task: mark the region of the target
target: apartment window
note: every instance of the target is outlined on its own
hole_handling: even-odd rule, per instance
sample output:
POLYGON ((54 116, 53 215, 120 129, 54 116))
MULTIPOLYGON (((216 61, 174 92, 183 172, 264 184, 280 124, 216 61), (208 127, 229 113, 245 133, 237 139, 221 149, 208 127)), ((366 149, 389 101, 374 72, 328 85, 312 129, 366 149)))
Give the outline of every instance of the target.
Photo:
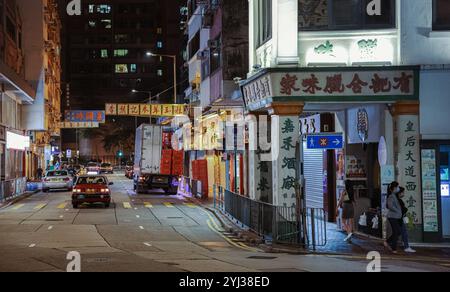
POLYGON ((101 14, 107 14, 111 13, 111 7, 110 5, 102 4, 97 6, 97 12, 101 14))
POLYGON ((130 73, 137 73, 137 64, 130 64, 130 73))
POLYGON ((305 31, 324 30, 348 30, 371 29, 387 29, 396 27, 395 15, 396 9, 396 0, 381 0, 381 15, 375 15, 371 16, 367 14, 367 8, 371 0, 327 0, 323 1, 319 0, 299 0, 299 30, 305 31))
POLYGON ((115 73, 124 74, 129 72, 128 69, 128 68, 127 64, 116 64, 115 67, 115 73))
POLYGON ((88 24, 89 28, 95 28, 96 26, 96 21, 89 21, 88 24))
POLYGON ((158 41, 157 44, 157 48, 161 49, 162 47, 163 49, 163 42, 162 41, 158 41))
POLYGON ((107 29, 111 29, 112 27, 112 21, 109 19, 103 19, 102 18, 101 23, 102 28, 107 29))
POLYGON ((433 0, 433 30, 450 30, 450 1, 446 0, 433 0))
POLYGON ((117 49, 115 50, 114 51, 114 57, 124 57, 128 56, 129 52, 127 49, 117 49))
POLYGON ((211 48, 210 53, 210 60, 211 72, 214 72, 221 67, 221 48, 220 39, 214 40, 215 46, 211 48))
POLYGON ((129 36, 126 34, 117 34, 119 35, 115 35, 115 42, 118 43, 128 43, 129 41, 129 36))
POLYGON ((256 43, 257 47, 258 47, 265 43, 272 38, 272 0, 257 0, 256 2, 257 16, 258 14, 257 20, 257 24, 256 24, 258 31, 256 38, 256 43))
POLYGON ((158 27, 160 28, 157 28, 157 34, 162 34, 162 30, 163 32, 162 28, 158 27))
POLYGON ((157 75, 159 76, 163 76, 163 70, 162 69, 158 69, 157 71, 157 75))
POLYGON ((101 52, 101 58, 108 58, 108 50, 106 49, 102 49, 101 52))
POLYGON ((198 33, 189 41, 189 57, 192 58, 194 57, 199 50, 200 48, 200 32, 196 32, 198 33))

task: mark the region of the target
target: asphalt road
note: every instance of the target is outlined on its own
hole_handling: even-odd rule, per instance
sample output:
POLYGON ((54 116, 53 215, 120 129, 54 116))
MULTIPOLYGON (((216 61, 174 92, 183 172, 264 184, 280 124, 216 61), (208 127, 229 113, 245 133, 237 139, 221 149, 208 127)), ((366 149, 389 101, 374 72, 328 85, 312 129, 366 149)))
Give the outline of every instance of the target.
MULTIPOLYGON (((115 183, 111 188, 114 202, 109 209, 99 206, 84 206, 80 209, 74 210, 70 203, 70 193, 64 192, 39 193, 21 201, 0 211, 0 271, 49 272, 57 271, 64 272, 71 266, 72 258, 67 259, 68 252, 76 252, 80 254, 80 271, 85 272, 100 271, 186 272, 314 272, 318 271, 365 272, 369 261, 363 257, 307 255, 269 254, 253 246, 249 246, 226 233, 221 228, 218 220, 211 214, 200 206, 190 203, 180 196, 144 195, 137 196, 132 190, 132 182, 121 175, 112 175, 109 179, 115 183)), ((450 262, 438 262, 431 260, 421 260, 394 258, 382 258, 382 271, 450 271, 450 262)))

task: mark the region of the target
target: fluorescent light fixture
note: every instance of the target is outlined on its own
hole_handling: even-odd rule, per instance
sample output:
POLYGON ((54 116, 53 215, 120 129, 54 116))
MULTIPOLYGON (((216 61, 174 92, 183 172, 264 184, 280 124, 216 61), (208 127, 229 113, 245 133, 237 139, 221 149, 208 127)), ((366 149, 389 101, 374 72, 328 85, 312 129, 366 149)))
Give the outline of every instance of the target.
POLYGON ((30 137, 21 135, 11 132, 7 131, 7 139, 6 137, 7 145, 7 149, 17 150, 21 151, 25 151, 28 148, 30 148, 30 137))

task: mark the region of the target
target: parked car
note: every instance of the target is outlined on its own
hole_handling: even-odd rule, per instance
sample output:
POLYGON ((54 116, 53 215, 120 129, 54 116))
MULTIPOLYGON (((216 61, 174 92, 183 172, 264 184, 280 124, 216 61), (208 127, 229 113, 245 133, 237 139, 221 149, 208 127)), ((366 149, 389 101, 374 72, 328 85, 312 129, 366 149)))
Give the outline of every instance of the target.
POLYGON ((105 208, 110 208, 111 198, 111 192, 109 188, 113 183, 108 181, 107 177, 98 175, 96 176, 79 176, 73 189, 72 202, 73 208, 78 208, 82 204, 88 203, 89 204, 94 204, 99 203, 104 204, 105 208))
POLYGON ((51 190, 60 190, 64 189, 69 191, 72 190, 73 186, 73 178, 68 171, 64 170, 59 171, 59 170, 55 171, 47 171, 42 181, 43 185, 42 188, 44 192, 47 192, 51 190))
POLYGON ((99 175, 100 173, 100 167, 99 163, 93 162, 89 162, 86 167, 86 171, 87 175, 99 175))
POLYGON ((111 164, 107 163, 103 163, 102 165, 101 163, 100 170, 100 174, 105 173, 109 174, 113 174, 114 173, 113 166, 111 164))

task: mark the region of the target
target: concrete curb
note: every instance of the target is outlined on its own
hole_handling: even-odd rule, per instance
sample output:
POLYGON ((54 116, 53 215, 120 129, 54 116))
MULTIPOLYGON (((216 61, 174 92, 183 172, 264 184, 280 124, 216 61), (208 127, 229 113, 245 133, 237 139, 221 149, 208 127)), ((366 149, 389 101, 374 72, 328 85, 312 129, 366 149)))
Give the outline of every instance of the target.
POLYGON ((0 210, 4 209, 13 205, 27 198, 31 197, 31 196, 40 192, 40 190, 36 190, 38 191, 28 192, 27 192, 17 197, 10 201, 7 201, 3 203, 0 203, 0 210))
POLYGON ((187 198, 201 206, 206 210, 214 215, 214 216, 219 222, 224 230, 229 233, 232 234, 240 239, 245 241, 246 243, 251 244, 257 246, 264 243, 264 240, 250 230, 246 230, 240 227, 235 223, 231 221, 231 219, 224 215, 222 212, 204 204, 203 202, 195 198, 187 198))

